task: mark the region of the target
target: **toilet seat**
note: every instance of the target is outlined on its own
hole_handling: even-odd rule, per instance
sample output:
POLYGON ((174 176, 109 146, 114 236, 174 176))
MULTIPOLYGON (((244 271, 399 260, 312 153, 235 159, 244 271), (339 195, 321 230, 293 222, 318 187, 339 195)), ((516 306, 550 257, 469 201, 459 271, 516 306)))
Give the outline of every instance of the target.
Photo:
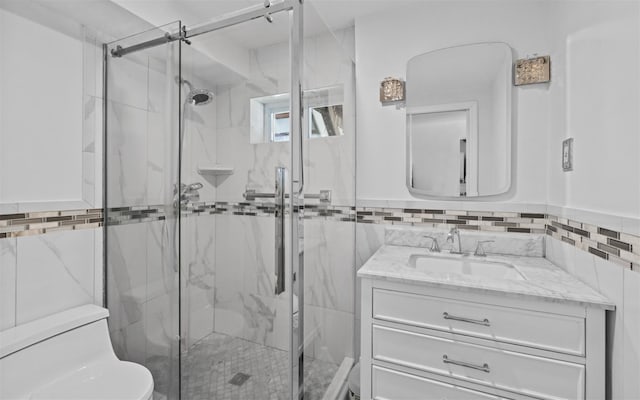
POLYGON ((153 392, 153 380, 149 371, 141 365, 129 362, 116 360, 106 360, 91 364, 35 391, 30 398, 34 400, 151 400, 153 392))

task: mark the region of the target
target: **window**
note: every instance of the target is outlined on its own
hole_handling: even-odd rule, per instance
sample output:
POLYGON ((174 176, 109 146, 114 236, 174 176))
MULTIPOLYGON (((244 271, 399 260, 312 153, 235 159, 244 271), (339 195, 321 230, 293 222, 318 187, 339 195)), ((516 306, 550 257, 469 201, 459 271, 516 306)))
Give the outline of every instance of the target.
MULTIPOLYGON (((303 102, 305 109, 303 117, 306 128, 305 137, 316 138, 344 135, 343 119, 342 86, 338 86, 304 91, 303 102)), ((289 93, 280 94, 250 99, 250 143, 271 143, 286 142, 290 140, 290 128, 289 93)))
POLYGON ((289 134, 290 126, 290 119, 289 110, 282 111, 274 111, 270 112, 269 120, 270 126, 269 130, 272 142, 285 142, 289 140, 290 132, 289 134))

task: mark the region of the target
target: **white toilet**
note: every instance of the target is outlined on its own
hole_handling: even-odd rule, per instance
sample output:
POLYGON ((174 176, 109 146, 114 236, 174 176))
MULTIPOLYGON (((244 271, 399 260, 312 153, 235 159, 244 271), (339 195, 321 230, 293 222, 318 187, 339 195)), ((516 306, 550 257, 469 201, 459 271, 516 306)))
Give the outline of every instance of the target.
POLYGON ((5 400, 23 399, 60 400, 151 400, 153 392, 153 380, 149 371, 143 366, 130 362, 120 361, 115 355, 110 341, 107 324, 108 310, 94 305, 85 305, 0 332, 0 399, 5 400))

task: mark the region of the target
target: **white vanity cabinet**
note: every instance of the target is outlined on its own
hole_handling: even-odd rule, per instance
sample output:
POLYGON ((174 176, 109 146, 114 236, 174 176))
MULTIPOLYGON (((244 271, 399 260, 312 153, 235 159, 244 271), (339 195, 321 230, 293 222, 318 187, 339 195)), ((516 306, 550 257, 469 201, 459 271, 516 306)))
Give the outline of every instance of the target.
POLYGON ((605 308, 585 304, 516 296, 503 293, 475 292, 468 288, 438 287, 373 277, 361 277, 361 333, 361 399, 423 399, 605 399, 605 308))

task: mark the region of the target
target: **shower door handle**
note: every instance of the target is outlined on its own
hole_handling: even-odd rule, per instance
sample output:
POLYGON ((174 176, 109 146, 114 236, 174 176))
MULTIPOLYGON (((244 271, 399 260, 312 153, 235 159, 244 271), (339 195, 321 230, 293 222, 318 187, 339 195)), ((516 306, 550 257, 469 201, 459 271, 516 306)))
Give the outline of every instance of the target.
POLYGON ((285 230, 285 186, 286 168, 282 167, 276 167, 275 176, 276 174, 275 185, 275 270, 275 278, 276 276, 275 291, 276 295, 283 293, 285 290, 285 242, 284 238, 285 230))

